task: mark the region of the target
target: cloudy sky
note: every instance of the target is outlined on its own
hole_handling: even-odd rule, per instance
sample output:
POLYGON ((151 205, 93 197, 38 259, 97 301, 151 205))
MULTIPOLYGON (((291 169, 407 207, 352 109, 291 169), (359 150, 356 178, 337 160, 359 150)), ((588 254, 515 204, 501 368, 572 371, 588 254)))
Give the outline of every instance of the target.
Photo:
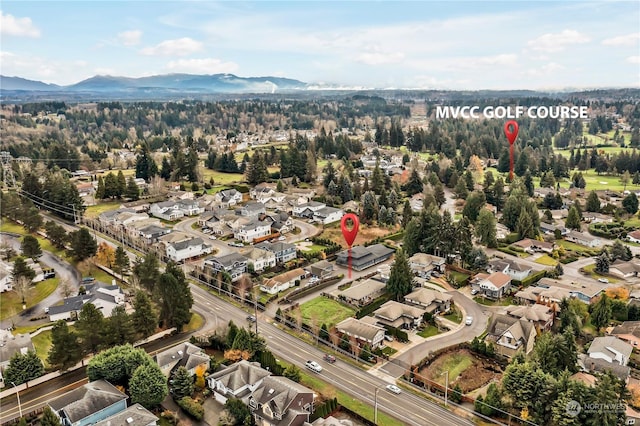
POLYGON ((349 87, 475 89, 548 89, 640 86, 640 2, 636 1, 446 1, 322 1, 195 2, 183 1, 18 1, 2 0, 0 15, 0 73, 59 84, 71 84, 97 74, 135 77, 171 73, 215 74, 232 73, 241 76, 284 76, 310 83, 324 83, 349 87))

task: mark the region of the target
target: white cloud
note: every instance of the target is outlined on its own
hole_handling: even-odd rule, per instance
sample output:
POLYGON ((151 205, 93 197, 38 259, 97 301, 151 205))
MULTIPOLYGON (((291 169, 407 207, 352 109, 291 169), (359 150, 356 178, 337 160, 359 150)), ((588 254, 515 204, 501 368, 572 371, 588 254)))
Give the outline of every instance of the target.
POLYGON ((527 45, 534 50, 546 52, 558 52, 564 50, 567 46, 586 43, 590 41, 590 38, 584 34, 574 30, 564 30, 559 33, 548 33, 528 42, 527 45))
POLYGON ((117 37, 119 42, 125 46, 133 46, 139 44, 142 36, 142 31, 138 30, 130 30, 118 33, 117 37))
POLYGON ((390 53, 382 52, 364 52, 355 59, 359 62, 370 65, 396 64, 402 62, 405 57, 403 53, 399 52, 390 53))
POLYGON ((626 61, 633 64, 640 64, 640 56, 631 56, 627 58, 626 61))
POLYGON ((205 74, 228 73, 234 72, 238 69, 238 65, 233 62, 224 62, 215 58, 199 58, 197 59, 182 59, 169 62, 165 67, 168 70, 172 72, 182 73, 205 74))
POLYGON ((554 62, 550 62, 538 68, 534 68, 527 70, 526 75, 537 77, 542 76, 546 76, 558 71, 565 69, 565 67, 559 64, 554 62))
POLYGON ((603 40, 601 44, 609 46, 633 46, 640 42, 640 32, 636 33, 633 33, 621 36, 614 37, 603 40))
POLYGON ((147 47, 141 50, 142 55, 155 56, 185 56, 200 51, 203 46, 201 42, 192 39, 188 37, 171 40, 166 40, 153 47, 147 47))
POLYGON ((40 36, 40 30, 34 26, 31 19, 27 17, 21 18, 17 18, 10 14, 5 14, 0 10, 0 34, 5 35, 29 37, 36 38, 40 36))

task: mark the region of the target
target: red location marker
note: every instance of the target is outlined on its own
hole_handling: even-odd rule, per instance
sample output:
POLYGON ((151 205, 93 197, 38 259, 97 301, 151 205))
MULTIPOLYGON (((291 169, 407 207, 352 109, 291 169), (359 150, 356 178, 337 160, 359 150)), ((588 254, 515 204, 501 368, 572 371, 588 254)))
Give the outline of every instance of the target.
POLYGON ((504 132, 511 146, 514 143, 517 137, 519 128, 517 121, 512 120, 505 122, 504 128, 504 132))
POLYGON ((344 237, 349 247, 351 247, 356 238, 358 232, 359 226, 359 221, 357 215, 351 213, 347 213, 342 217, 341 224, 341 229, 344 237), (353 227, 350 229, 348 229, 347 224, 348 220, 352 220, 353 227))

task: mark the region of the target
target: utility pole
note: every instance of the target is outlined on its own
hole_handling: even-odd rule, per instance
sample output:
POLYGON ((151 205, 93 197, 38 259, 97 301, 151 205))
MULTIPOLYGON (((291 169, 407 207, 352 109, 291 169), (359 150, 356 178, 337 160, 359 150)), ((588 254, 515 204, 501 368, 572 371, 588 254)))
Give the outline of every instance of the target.
POLYGON ((24 417, 23 416, 19 394, 19 390, 14 382, 11 382, 11 383, 16 390, 16 394, 18 405, 20 418, 24 417))

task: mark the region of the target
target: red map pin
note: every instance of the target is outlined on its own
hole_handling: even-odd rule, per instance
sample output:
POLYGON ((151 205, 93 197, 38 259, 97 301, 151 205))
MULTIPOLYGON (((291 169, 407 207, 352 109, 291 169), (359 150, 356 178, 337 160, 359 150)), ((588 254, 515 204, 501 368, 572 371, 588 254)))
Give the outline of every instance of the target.
POLYGON ((349 247, 351 247, 356 238, 358 231, 359 227, 359 223, 358 216, 353 213, 347 213, 342 217, 341 224, 341 229, 344 237, 349 247), (348 220, 351 220, 353 225, 352 229, 348 229, 347 224, 348 220))
POLYGON ((514 143, 517 137, 519 128, 517 122, 513 120, 512 120, 505 122, 504 128, 504 132, 511 146, 514 143))

